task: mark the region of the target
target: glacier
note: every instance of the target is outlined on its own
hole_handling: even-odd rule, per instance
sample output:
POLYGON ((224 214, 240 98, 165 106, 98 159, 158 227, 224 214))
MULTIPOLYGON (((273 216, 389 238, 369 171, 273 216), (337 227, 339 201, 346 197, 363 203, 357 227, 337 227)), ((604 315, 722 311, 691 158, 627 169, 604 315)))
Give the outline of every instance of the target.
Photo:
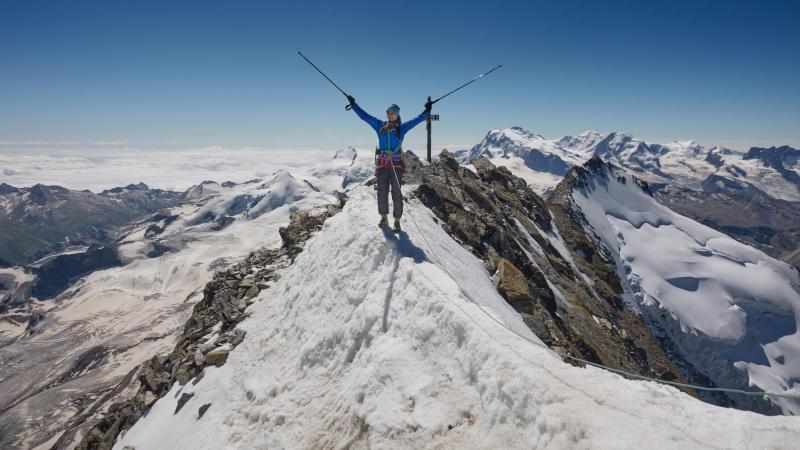
MULTIPOLYGON (((585 218, 588 232, 597 237, 616 259, 620 279, 626 282, 629 304, 657 321, 696 363, 707 368, 712 379, 722 386, 757 387, 766 391, 800 395, 800 331, 800 277, 794 268, 723 234, 672 211, 655 200, 637 178, 611 164, 589 162, 590 170, 575 171, 577 181, 571 197, 585 218)), ((773 398, 786 414, 800 415, 800 405, 796 400, 773 398)))

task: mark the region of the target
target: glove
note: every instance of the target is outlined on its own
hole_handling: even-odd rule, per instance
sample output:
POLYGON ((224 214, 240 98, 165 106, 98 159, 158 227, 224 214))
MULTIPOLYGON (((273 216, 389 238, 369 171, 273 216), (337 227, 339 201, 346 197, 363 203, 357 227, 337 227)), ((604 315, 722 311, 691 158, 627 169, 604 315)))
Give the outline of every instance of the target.
POLYGON ((353 96, 349 95, 347 95, 347 99, 351 105, 355 104, 355 98, 353 96))
POLYGON ((430 112, 432 108, 433 103, 430 100, 425 103, 425 110, 428 112, 430 112))

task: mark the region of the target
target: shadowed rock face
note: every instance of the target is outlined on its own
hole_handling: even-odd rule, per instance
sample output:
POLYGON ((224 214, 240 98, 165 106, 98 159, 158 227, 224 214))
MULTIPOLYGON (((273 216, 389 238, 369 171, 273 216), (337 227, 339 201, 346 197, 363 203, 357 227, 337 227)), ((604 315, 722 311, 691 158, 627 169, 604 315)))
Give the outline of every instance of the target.
POLYGON ((89 245, 95 243, 105 244, 112 242, 114 229, 146 214, 164 208, 175 206, 183 201, 185 194, 157 189, 150 189, 142 183, 113 189, 96 194, 89 191, 75 191, 56 186, 36 185, 29 188, 17 188, 4 184, 0 185, 0 258, 13 265, 24 265, 46 254, 77 244, 89 245))
POLYGON ((121 265, 121 263, 114 246, 94 246, 83 252, 58 255, 39 265, 31 266, 33 273, 37 276, 37 280, 33 287, 32 295, 39 299, 46 299, 54 297, 63 291, 77 278, 85 274, 98 270, 121 265))
POLYGON ((447 152, 443 152, 438 161, 426 166, 419 164, 412 155, 407 156, 408 171, 405 178, 409 184, 420 184, 414 194, 441 219, 442 228, 464 247, 483 261, 489 273, 494 275, 500 293, 522 316, 526 324, 549 346, 581 358, 646 375, 677 380, 685 380, 679 369, 638 316, 625 307, 620 297, 622 290, 610 258, 587 237, 569 211, 558 204, 549 205, 529 188, 523 180, 513 175, 504 167, 496 167, 486 159, 472 160, 477 173, 459 165, 447 152), (566 249, 559 236, 570 243, 566 249))
POLYGON ((771 167, 778 171, 786 180, 791 182, 800 188, 800 175, 794 169, 800 167, 800 149, 795 149, 788 146, 782 146, 780 147, 761 148, 755 147, 751 148, 743 157, 743 159, 759 159, 766 167, 771 167))

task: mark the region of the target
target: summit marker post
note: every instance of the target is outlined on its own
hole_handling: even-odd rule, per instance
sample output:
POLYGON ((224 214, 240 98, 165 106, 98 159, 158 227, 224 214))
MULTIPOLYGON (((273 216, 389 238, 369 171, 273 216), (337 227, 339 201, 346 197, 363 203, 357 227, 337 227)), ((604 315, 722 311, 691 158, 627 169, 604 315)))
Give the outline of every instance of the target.
MULTIPOLYGON (((502 64, 501 64, 479 75, 471 80, 452 90, 432 101, 430 95, 428 98, 428 102, 434 104, 454 93, 471 84, 489 74, 502 67, 502 64)), ((428 162, 432 162, 431 147, 431 121, 439 120, 439 115, 428 114, 429 115, 426 121, 427 131, 427 158, 428 162)))
MULTIPOLYGON (((429 163, 432 162, 432 141, 431 139, 432 121, 439 121, 439 114, 429 114, 426 120, 427 138, 427 160, 429 163)), ((428 95, 428 101, 431 101, 431 97, 428 95)))

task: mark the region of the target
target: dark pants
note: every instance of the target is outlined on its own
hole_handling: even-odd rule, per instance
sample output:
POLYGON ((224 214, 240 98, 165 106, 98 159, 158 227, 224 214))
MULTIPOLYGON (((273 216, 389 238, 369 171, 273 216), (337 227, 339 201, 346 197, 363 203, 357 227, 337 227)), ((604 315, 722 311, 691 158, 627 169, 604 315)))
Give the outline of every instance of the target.
POLYGON ((388 201, 389 190, 391 189, 393 208, 393 214, 394 218, 401 218, 403 211, 403 200, 400 185, 402 182, 402 172, 396 169, 388 168, 380 168, 376 169, 377 183, 378 209, 380 215, 388 215, 389 210, 388 201))

